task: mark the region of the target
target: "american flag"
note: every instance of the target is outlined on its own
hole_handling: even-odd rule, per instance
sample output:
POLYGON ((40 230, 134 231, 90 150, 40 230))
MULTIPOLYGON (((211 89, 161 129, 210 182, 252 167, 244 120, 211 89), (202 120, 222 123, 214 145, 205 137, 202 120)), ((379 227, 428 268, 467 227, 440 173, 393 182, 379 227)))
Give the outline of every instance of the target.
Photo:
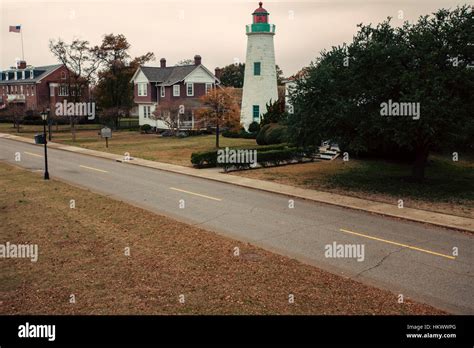
POLYGON ((20 33, 21 29, 21 25, 16 25, 18 26, 9 26, 9 32, 11 32, 20 33))

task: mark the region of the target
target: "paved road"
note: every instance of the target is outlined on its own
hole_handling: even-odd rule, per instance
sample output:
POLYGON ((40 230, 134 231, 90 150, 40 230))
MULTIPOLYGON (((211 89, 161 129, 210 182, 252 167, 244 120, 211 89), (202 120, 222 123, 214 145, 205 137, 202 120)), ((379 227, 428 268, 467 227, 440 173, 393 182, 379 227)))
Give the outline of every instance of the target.
MULTIPOLYGON (((51 176, 142 207, 151 211, 170 216, 239 240, 250 242, 269 250, 293 257, 326 270, 358 280, 455 313, 474 314, 474 235, 390 218, 302 200, 294 200, 294 208, 289 208, 289 197, 202 179, 59 150, 50 149, 48 153, 51 176), (364 260, 359 262, 357 258, 330 258, 325 255, 326 246, 334 243, 364 245, 364 260), (453 247, 459 248, 459 256, 453 257, 453 247), (180 200, 184 200, 184 208, 180 208, 180 200)), ((42 170, 44 161, 42 147, 0 138, 0 160, 12 163, 31 170, 42 170), (21 162, 15 162, 15 152, 21 153, 21 162)))

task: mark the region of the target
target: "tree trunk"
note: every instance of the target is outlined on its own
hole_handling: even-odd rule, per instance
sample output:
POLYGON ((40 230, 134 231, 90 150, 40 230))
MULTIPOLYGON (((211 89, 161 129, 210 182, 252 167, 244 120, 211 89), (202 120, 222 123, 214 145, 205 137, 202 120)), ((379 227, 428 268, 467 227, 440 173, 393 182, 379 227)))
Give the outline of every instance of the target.
POLYGON ((217 121, 216 130, 216 148, 219 148, 220 147, 219 140, 219 131, 220 133, 219 121, 217 121))
POLYGON ((72 135, 72 141, 75 142, 76 140, 76 134, 75 123, 74 116, 70 116, 70 127, 72 135))
POLYGON ((425 170, 429 153, 429 149, 422 147, 424 148, 419 148, 416 150, 415 159, 412 169, 412 179, 416 182, 421 182, 424 180, 425 176, 425 170))

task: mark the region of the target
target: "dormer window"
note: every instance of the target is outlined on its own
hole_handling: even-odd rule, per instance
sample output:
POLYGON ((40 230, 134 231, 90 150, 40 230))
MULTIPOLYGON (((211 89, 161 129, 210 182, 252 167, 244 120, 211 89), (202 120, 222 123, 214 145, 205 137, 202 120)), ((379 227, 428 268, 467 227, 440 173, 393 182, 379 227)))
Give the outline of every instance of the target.
POLYGON ((30 71, 30 79, 33 79, 34 77, 34 71, 32 68, 30 71))
POLYGON ((8 70, 5 74, 6 79, 8 82, 9 78, 9 74, 8 70))

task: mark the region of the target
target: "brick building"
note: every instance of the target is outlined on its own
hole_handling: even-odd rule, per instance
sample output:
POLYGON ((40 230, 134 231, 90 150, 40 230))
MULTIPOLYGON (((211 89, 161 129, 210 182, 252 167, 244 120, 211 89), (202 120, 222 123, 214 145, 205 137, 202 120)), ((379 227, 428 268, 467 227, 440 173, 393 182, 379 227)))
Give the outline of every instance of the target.
MULTIPOLYGON (((39 112, 47 108, 54 110, 54 106, 56 102, 61 102, 70 97, 68 79, 68 69, 62 64, 35 67, 27 65, 25 61, 19 61, 15 67, 0 71, 0 109, 8 110, 9 106, 14 105, 21 108, 24 112, 28 111, 39 112)), ((86 95, 87 91, 83 93, 86 95)))

